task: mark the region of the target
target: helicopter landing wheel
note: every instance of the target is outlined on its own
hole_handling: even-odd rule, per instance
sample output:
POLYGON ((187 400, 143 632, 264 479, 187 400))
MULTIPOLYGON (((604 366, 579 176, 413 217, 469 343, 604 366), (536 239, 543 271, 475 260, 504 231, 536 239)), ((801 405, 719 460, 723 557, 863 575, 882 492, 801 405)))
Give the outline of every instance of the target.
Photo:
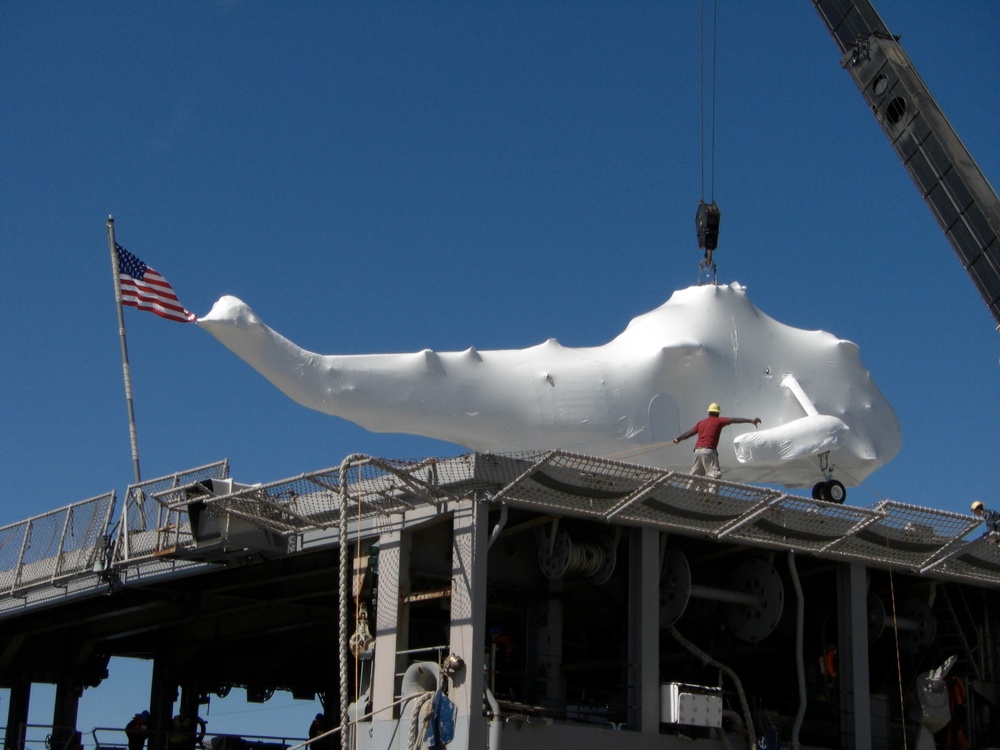
POLYGON ((845 501, 847 492, 845 486, 840 482, 836 480, 831 480, 826 483, 825 494, 825 499, 835 503, 841 504, 845 501))
POLYGON ((841 504, 845 501, 847 493, 845 486, 837 480, 827 480, 829 481, 820 482, 813 486, 812 491, 812 498, 814 499, 841 504))

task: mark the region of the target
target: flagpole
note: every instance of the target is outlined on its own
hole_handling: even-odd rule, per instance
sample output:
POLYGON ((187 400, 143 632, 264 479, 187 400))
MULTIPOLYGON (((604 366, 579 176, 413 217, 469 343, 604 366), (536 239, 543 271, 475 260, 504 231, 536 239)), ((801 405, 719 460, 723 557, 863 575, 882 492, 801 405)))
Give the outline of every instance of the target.
POLYGON ((135 481, 137 485, 141 481, 136 424, 134 414, 131 380, 123 312, 118 260, 114 230, 114 219, 110 214, 106 225, 108 234, 119 328, 120 343, 129 426, 131 449, 135 481))

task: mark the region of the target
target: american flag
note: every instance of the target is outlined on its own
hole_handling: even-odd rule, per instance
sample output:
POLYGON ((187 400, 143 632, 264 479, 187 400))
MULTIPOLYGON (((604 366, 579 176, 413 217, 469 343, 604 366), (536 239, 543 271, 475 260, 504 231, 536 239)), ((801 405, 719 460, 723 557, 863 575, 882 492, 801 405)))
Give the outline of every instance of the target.
POLYGON ((123 304, 152 312, 164 318, 180 322, 193 322, 197 316, 183 308, 169 283, 157 272, 117 243, 115 246, 118 258, 119 280, 123 304))

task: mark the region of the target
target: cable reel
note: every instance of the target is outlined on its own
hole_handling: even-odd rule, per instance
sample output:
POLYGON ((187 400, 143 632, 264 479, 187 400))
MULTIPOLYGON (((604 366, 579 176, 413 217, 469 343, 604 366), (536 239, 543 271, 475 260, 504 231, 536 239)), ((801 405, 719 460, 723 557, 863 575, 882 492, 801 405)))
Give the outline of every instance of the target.
POLYGON ((882 636, 886 628, 894 628, 899 631, 899 645, 901 650, 907 653, 916 653, 930 645, 936 637, 936 620, 929 605, 922 601, 914 599, 905 601, 900 607, 895 618, 888 614, 881 598, 877 594, 869 593, 867 600, 868 643, 873 644, 882 636))
POLYGON ((595 536, 590 541, 573 542, 566 529, 555 530, 555 537, 547 540, 544 534, 539 535, 538 559, 541 571, 548 578, 555 581, 568 575, 585 578, 594 585, 601 585, 607 582, 613 573, 616 565, 616 546, 609 536, 602 534, 595 536))
POLYGON ((747 642, 755 642, 767 637, 778 624, 783 610, 784 591, 780 577, 774 567, 760 558, 750 558, 741 562, 731 575, 727 588, 716 588, 692 583, 690 565, 682 550, 670 546, 666 551, 660 585, 660 616, 661 626, 674 625, 685 612, 692 598, 704 599, 726 603, 726 622, 736 636, 747 642))

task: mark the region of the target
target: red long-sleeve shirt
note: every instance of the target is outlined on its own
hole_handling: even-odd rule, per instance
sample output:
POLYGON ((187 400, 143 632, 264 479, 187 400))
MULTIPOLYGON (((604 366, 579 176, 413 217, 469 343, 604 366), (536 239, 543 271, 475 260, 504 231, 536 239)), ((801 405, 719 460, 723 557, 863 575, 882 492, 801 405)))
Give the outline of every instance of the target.
POLYGON ((699 435, 694 448, 704 448, 717 449, 723 428, 733 423, 734 419, 717 416, 709 416, 699 422, 690 430, 677 438, 678 441, 682 441, 696 434, 699 435))

